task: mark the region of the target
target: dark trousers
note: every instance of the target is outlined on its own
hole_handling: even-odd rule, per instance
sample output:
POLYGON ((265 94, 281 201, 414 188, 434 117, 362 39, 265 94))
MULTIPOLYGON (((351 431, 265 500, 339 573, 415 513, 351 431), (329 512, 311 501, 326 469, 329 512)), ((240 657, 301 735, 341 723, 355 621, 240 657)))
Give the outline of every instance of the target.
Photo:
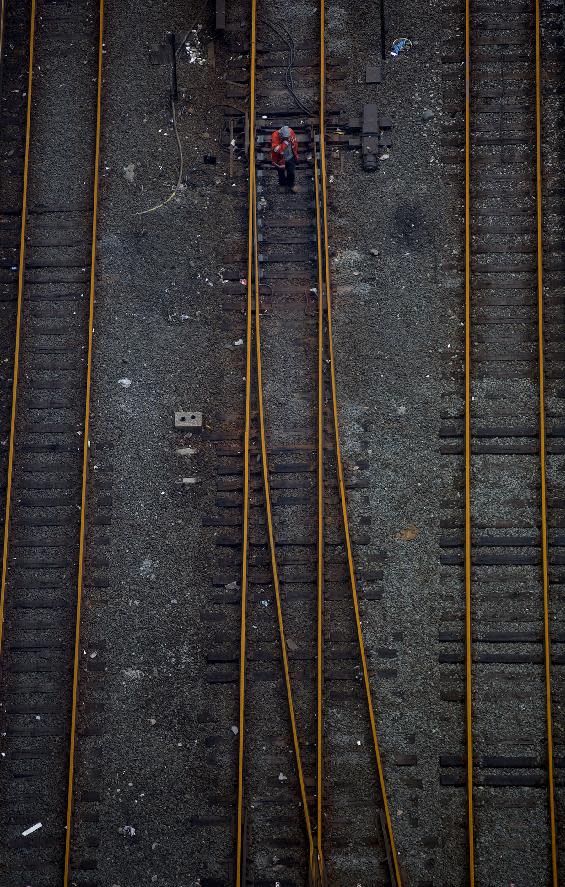
POLYGON ((295 176, 296 162, 294 158, 285 161, 285 168, 278 168, 279 185, 282 186, 294 187, 295 181, 295 176))

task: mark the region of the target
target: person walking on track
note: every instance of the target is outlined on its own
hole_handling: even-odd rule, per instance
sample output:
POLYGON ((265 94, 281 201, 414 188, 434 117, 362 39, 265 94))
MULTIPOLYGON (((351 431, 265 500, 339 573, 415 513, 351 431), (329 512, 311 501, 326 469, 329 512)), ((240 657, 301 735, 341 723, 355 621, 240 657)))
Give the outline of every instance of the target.
POLYGON ((280 129, 276 130, 272 133, 271 146, 271 159, 273 164, 277 170, 279 179, 279 185, 283 187, 287 186, 292 193, 296 193, 295 180, 295 170, 298 159, 298 148, 297 139, 294 131, 288 125, 283 125, 280 129))

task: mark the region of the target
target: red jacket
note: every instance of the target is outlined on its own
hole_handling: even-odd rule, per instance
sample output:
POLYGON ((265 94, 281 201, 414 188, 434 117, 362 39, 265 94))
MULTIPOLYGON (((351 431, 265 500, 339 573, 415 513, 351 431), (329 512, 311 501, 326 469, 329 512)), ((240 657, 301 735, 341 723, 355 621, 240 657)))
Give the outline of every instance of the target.
POLYGON ((271 159, 274 166, 280 168, 284 168, 285 164, 284 154, 284 150, 290 143, 295 160, 298 161, 298 145, 295 133, 291 128, 289 141, 283 141, 281 138, 278 130, 274 131, 272 135, 271 159))

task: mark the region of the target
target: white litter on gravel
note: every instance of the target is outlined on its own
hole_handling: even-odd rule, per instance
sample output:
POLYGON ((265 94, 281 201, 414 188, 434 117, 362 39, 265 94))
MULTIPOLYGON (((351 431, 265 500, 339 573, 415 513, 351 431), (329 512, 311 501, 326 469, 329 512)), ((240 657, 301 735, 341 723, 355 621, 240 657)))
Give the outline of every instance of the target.
POLYGON ((142 676, 142 671, 138 669, 128 668, 123 671, 124 676, 130 679, 140 679, 142 676))
POLYGON ((124 388, 126 388, 126 389, 130 387, 132 383, 130 379, 128 378, 122 378, 118 380, 118 384, 124 388))
POLYGON ((38 822, 28 828, 21 833, 24 837, 29 835, 42 828, 42 822, 38 822))
POLYGON ((150 558, 145 558, 142 562, 140 568, 140 574, 145 578, 149 578, 154 579, 155 577, 154 569, 157 565, 157 562, 154 564, 150 558))
POLYGON ((185 49, 191 64, 195 64, 202 65, 207 61, 203 54, 203 50, 199 35, 202 25, 198 25, 196 29, 192 29, 186 39, 185 45, 185 49))
POLYGON ((133 826, 129 825, 124 825, 124 826, 118 829, 119 833, 131 837, 135 836, 136 832, 135 828, 133 826))

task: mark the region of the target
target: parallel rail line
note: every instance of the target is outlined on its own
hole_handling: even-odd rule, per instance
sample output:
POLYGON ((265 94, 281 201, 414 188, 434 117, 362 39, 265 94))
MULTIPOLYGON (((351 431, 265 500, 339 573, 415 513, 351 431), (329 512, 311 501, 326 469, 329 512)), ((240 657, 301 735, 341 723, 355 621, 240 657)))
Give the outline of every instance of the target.
POLYGON ((341 452, 332 322, 326 155, 326 91, 325 2, 320 1, 319 131, 312 137, 316 231, 314 254, 317 278, 317 365, 316 522, 316 617, 316 804, 315 827, 307 796, 300 732, 297 722, 287 649, 277 561, 277 544, 272 512, 267 447, 261 349, 261 284, 257 220, 256 119, 257 2, 252 0, 250 14, 250 132, 248 206, 245 398, 243 465, 243 503, 239 685, 238 760, 236 815, 235 886, 242 887, 246 880, 247 810, 245 798, 247 721, 246 666, 248 654, 247 623, 247 605, 249 574, 249 519, 253 353, 255 357, 262 482, 265 502, 268 542, 284 676, 305 829, 307 835, 309 883, 314 887, 328 883, 324 852, 324 711, 324 605, 325 583, 324 497, 327 481, 324 463, 325 442, 324 437, 324 363, 329 363, 330 399, 339 499, 349 582, 351 591, 364 688, 369 716, 375 763, 384 811, 384 832, 390 858, 390 876, 397 887, 401 887, 402 879, 394 837, 377 734, 376 720, 362 630, 341 452))
POLYGON ((31 883, 41 871, 42 883, 69 885, 72 871, 73 819, 80 655, 81 606, 85 576, 85 547, 94 312, 101 124, 104 0, 96 2, 97 26, 89 24, 87 3, 74 10, 81 30, 68 33, 78 52, 90 26, 97 30, 95 114, 91 193, 77 210, 76 205, 61 207, 49 181, 40 179, 30 189, 30 172, 41 143, 34 145, 32 130, 35 104, 34 77, 38 37, 53 21, 43 14, 39 32, 37 0, 31 0, 28 78, 10 431, 9 435, 0 602, 0 648, 2 655, 2 684, 7 754, 0 800, 3 840, 2 884, 31 883), (74 258, 76 238, 68 239, 70 230, 82 231, 88 252, 82 260, 74 258), (41 812, 41 827, 22 842, 21 831, 41 812), (52 249, 61 254, 62 262, 53 257, 52 249), (18 776, 17 760, 26 773, 18 776), (74 600, 68 591, 75 584, 74 600))
MULTIPOLYGON (((464 200, 465 224, 464 274, 465 288, 465 341, 464 486, 465 666, 466 774, 468 857, 468 881, 471 887, 482 880, 476 873, 477 815, 475 809, 475 749, 474 732, 475 722, 474 701, 478 692, 474 678, 476 605, 474 600, 475 580, 475 549, 476 541, 473 520, 474 471, 473 464, 476 416, 481 407, 473 407, 474 338, 473 307, 482 294, 475 291, 474 274, 480 269, 473 265, 475 256, 473 242, 475 237, 488 236, 489 232, 485 217, 490 212, 484 211, 478 225, 473 194, 473 149, 485 142, 473 132, 474 115, 489 110, 485 104, 473 107, 473 88, 476 68, 484 81, 489 78, 489 65, 496 61, 482 46, 495 42, 489 35, 477 41, 477 61, 474 60, 474 35, 487 34, 488 24, 474 23, 472 0, 465 0, 465 196, 464 200)), ((550 874, 552 887, 559 885, 555 789, 552 698, 552 661, 550 619, 550 559, 548 537, 548 508, 546 450, 546 405, 544 359, 544 292, 543 269, 544 264, 542 184, 542 139, 541 90, 542 86, 540 0, 534 0, 534 41, 533 149, 535 172, 534 216, 535 236, 535 282, 539 464, 539 505, 543 623, 543 654, 547 792, 550 874)), ((508 25, 496 24, 509 35, 504 42, 526 46, 532 38, 519 32, 519 24, 510 20, 511 12, 509 8, 500 14, 508 19, 508 25)), ((502 106, 502 101, 498 113, 502 119, 504 114, 523 110, 524 104, 502 106)), ((480 251, 494 254, 504 252, 491 244, 480 251)), ((509 255, 520 251, 520 244, 505 246, 509 255)), ((514 241, 524 228, 513 236, 511 229, 504 228, 514 241)), ((477 16, 489 14, 484 4, 477 16)))

